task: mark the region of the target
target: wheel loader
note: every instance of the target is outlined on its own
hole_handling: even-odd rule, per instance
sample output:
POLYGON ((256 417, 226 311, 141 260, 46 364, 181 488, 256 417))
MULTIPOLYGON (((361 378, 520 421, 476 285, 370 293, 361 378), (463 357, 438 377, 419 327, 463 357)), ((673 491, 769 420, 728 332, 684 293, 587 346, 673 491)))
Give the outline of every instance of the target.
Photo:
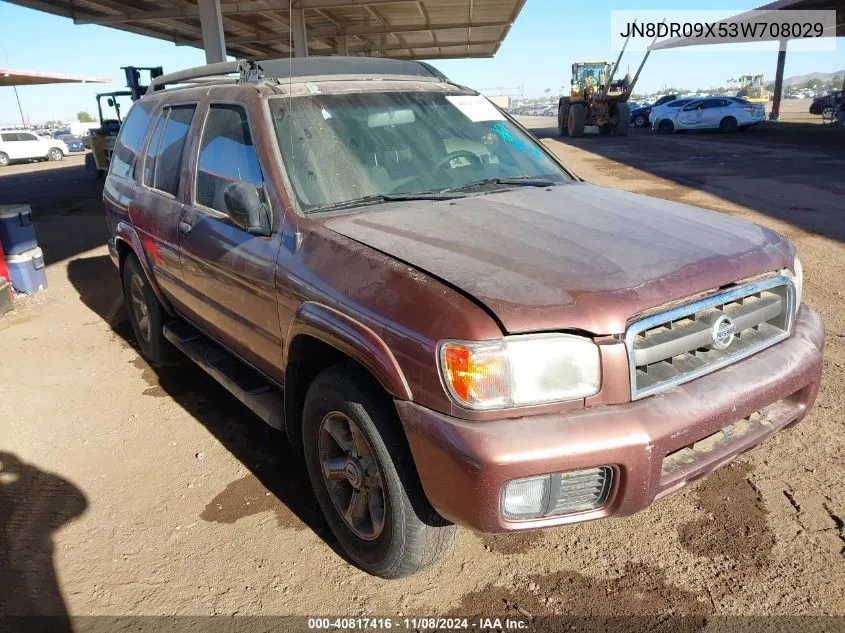
POLYGON ((750 102, 767 104, 770 99, 770 94, 765 85, 765 77, 762 73, 757 75, 742 75, 738 80, 740 88, 736 96, 744 98, 750 102))
POLYGON ((120 128, 122 124, 120 98, 128 98, 133 102, 141 97, 146 91, 146 86, 140 84, 140 71, 148 71, 150 76, 150 81, 164 73, 162 67, 137 67, 130 66, 123 67, 126 77, 128 90, 104 93, 96 95, 100 127, 91 129, 88 134, 81 140, 88 151, 85 157, 85 170, 95 179, 100 179, 108 169, 111 157, 120 128), (104 118, 103 109, 103 99, 114 112, 114 118, 104 118))
POLYGON ((620 79, 615 79, 623 55, 630 39, 629 35, 620 52, 615 64, 609 61, 583 61, 572 63, 571 95, 561 97, 559 101, 558 114, 558 129, 560 136, 582 137, 585 126, 597 126, 601 135, 610 135, 623 136, 627 135, 630 122, 630 110, 628 102, 638 78, 651 51, 647 51, 634 77, 627 74, 620 79))
POLYGON ((617 81, 608 81, 612 77, 613 63, 605 61, 585 61, 572 63, 572 86, 570 96, 560 98, 558 112, 558 125, 560 134, 575 137, 583 135, 585 126, 598 126, 600 134, 623 136, 627 134, 630 120, 630 111, 627 101, 631 93, 628 87, 631 82, 629 75, 617 81))

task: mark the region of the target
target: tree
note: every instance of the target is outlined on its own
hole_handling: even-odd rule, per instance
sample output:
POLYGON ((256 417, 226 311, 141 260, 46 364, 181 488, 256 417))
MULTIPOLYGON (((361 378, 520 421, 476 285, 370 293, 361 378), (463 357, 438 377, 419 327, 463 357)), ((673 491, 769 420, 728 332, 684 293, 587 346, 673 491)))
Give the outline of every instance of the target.
POLYGON ((823 82, 817 78, 813 78, 806 81, 804 87, 808 89, 815 89, 823 87, 823 82))
POLYGON ((77 113, 77 118, 79 122, 94 122, 94 118, 86 111, 81 111, 77 113))

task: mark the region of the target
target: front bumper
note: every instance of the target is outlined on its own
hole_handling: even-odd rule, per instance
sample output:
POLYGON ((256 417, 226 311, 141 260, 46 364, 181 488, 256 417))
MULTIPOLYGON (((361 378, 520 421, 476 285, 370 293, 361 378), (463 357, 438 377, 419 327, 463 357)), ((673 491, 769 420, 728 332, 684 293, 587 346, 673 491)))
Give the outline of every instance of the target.
POLYGON ((691 481, 722 466, 781 429, 802 419, 815 402, 821 376, 824 327, 820 317, 806 305, 801 305, 790 338, 737 363, 659 394, 623 405, 600 406, 562 413, 479 422, 467 421, 444 415, 407 401, 395 401, 426 495, 434 507, 446 518, 484 533, 540 528, 607 517, 631 515, 691 481), (577 514, 518 521, 507 521, 500 512, 500 500, 504 484, 512 479, 610 464, 614 470, 613 485, 605 504, 599 509, 577 514), (722 436, 707 449, 682 460, 664 458, 752 415, 754 422, 732 437, 722 436))

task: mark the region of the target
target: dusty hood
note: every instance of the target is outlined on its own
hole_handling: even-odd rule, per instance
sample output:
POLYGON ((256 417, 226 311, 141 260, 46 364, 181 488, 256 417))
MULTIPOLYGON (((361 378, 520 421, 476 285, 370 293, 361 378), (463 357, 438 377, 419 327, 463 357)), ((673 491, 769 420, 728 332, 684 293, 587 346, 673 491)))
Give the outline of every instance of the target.
POLYGON ((323 226, 396 257, 447 282, 479 300, 496 315, 508 333, 571 328, 599 334, 623 333, 629 316, 658 305, 768 271, 790 266, 793 254, 792 245, 773 231, 723 214, 663 200, 582 183, 547 188, 529 188, 450 201, 407 202, 367 208, 355 213, 317 219, 323 226))

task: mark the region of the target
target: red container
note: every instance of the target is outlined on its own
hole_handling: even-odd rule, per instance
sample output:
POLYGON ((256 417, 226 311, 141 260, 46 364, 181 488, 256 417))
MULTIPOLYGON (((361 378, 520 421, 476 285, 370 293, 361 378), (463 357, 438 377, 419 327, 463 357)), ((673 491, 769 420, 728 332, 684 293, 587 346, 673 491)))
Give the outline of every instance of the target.
POLYGON ((8 292, 13 299, 14 297, 12 289, 10 277, 2 244, 0 244, 0 276, 10 283, 6 284, 8 292))

